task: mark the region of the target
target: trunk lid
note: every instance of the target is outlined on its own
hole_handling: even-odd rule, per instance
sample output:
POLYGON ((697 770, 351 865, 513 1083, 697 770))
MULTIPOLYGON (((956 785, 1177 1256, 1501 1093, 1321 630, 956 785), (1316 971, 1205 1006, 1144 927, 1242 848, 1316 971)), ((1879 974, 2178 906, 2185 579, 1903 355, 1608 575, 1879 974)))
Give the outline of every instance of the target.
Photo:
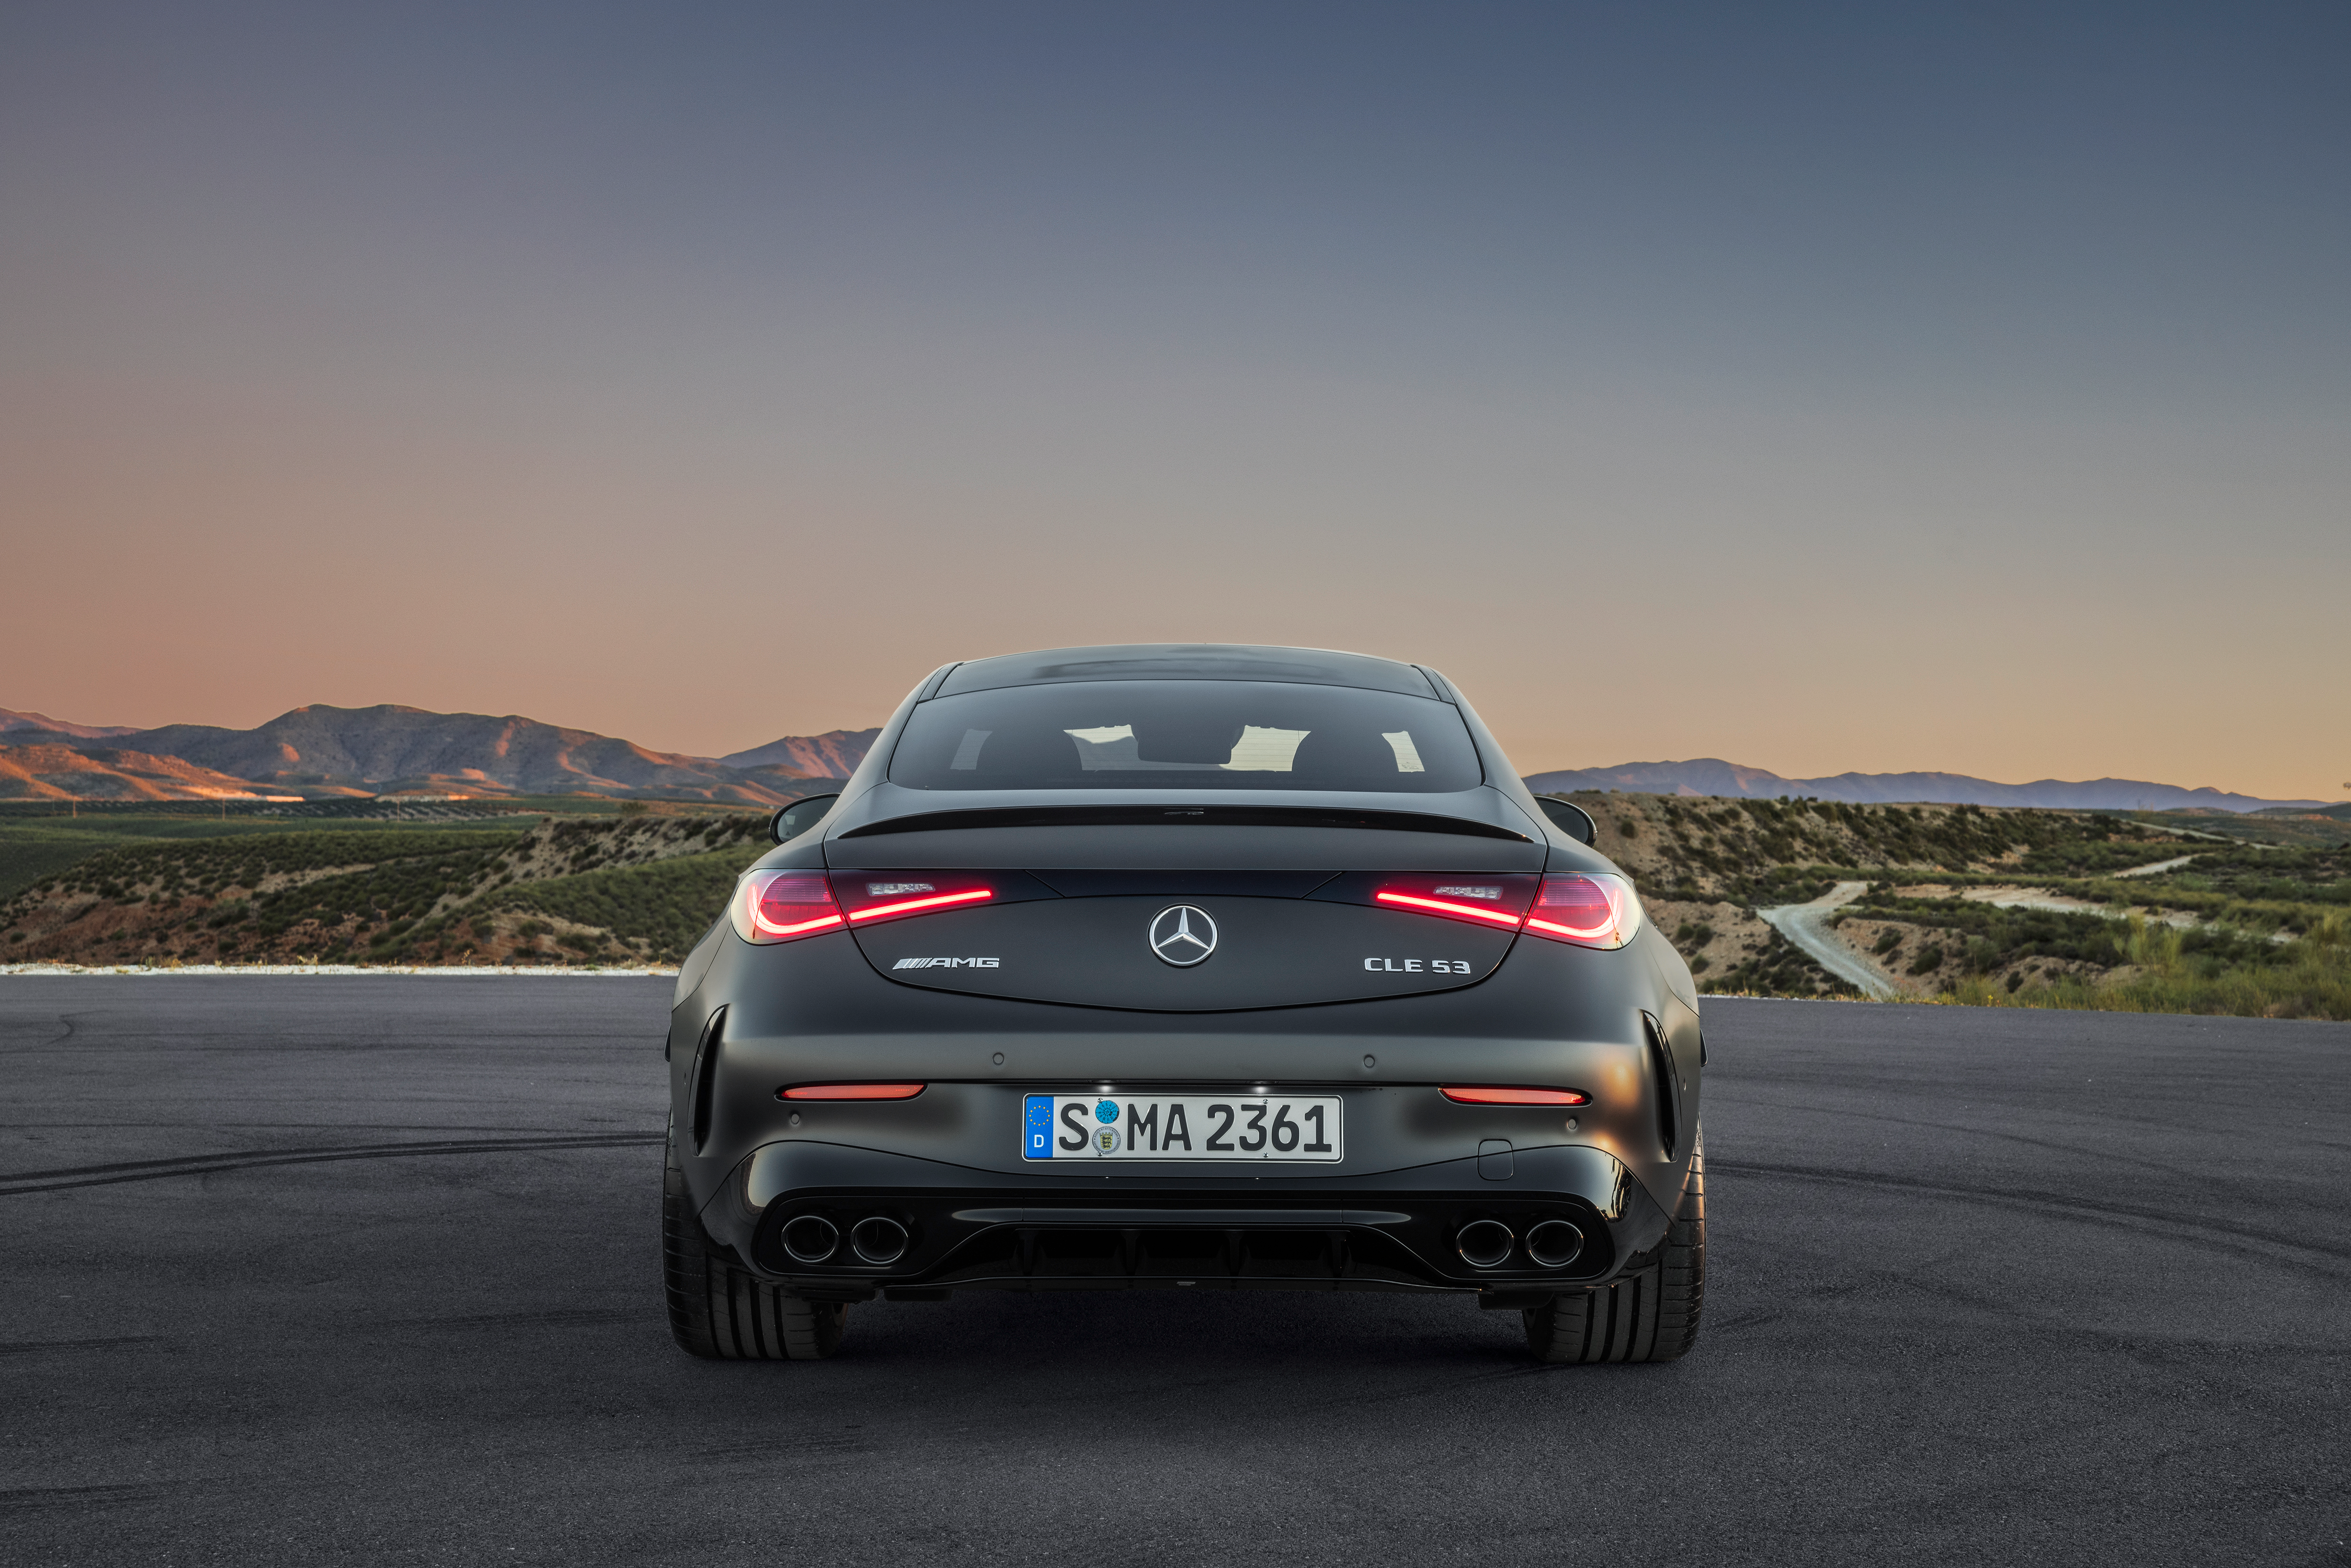
POLYGON ((1320 823, 1223 810, 1127 808, 1129 821, 976 819, 972 812, 872 824, 826 843, 831 878, 861 953, 890 980, 924 988, 1074 1005, 1164 1011, 1229 1010, 1375 998, 1468 987, 1489 976, 1508 954, 1543 865, 1544 845, 1492 825, 1425 818, 1401 824, 1333 816, 1320 823))

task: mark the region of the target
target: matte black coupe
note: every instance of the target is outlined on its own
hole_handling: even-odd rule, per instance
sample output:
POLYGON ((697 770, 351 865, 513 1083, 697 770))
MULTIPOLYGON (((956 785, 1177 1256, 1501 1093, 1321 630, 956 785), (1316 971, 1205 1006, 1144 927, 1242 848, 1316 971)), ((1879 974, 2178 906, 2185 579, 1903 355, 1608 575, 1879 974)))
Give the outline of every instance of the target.
POLYGON ((1531 796, 1462 695, 1435 670, 1370 656, 1268 646, 1147 645, 1055 650, 952 664, 920 682, 841 792, 778 812, 776 838, 680 973, 667 1047, 673 1102, 664 1205, 666 1297, 676 1342, 696 1356, 810 1360, 834 1350, 855 1302, 942 1300, 956 1290, 1365 1290, 1452 1293, 1522 1315, 1531 1354, 1549 1362, 1670 1361, 1691 1349, 1700 1325, 1704 1261, 1701 1021, 1692 977, 1573 804, 1531 796))

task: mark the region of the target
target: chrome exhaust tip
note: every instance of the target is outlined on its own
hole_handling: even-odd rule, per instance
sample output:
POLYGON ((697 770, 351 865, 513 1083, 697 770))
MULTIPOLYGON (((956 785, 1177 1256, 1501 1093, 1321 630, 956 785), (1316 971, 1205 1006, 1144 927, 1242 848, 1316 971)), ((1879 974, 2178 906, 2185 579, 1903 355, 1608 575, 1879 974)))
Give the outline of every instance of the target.
POLYGON ((905 1253, 909 1239, 907 1229, 896 1220, 883 1216, 871 1216, 856 1223, 851 1233, 852 1249, 863 1262, 878 1266, 893 1263, 905 1253))
POLYGON ((1547 1219, 1531 1228, 1525 1239, 1526 1250, 1531 1260, 1540 1267, 1550 1269, 1564 1268, 1581 1254, 1585 1238, 1578 1227, 1564 1219, 1547 1219))
POLYGON ((831 1258, 838 1249, 840 1239, 838 1228, 831 1221, 820 1216, 810 1214, 795 1218, 782 1228, 780 1239, 786 1253, 796 1261, 810 1264, 820 1263, 831 1258))
POLYGON ((1460 1256, 1474 1268, 1489 1269, 1499 1267, 1510 1259, 1515 1245, 1515 1237, 1509 1228, 1495 1220, 1482 1219, 1470 1222, 1457 1233, 1456 1245, 1460 1256))

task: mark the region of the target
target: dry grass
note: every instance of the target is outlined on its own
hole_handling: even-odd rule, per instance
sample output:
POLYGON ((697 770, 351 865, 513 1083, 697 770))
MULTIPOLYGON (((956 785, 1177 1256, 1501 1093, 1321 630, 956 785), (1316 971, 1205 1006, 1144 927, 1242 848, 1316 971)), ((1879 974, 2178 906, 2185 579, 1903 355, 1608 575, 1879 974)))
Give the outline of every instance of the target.
POLYGON ((2185 951, 2181 931, 2135 917, 2128 923, 2125 963, 2095 979, 2071 974, 2046 983, 2029 983, 2012 992, 1991 978, 1966 979, 1938 999, 1970 1005, 2351 1020, 2351 917, 2337 914, 2314 924, 2304 937, 2277 945, 2273 959, 2258 964, 2225 963, 2185 951))

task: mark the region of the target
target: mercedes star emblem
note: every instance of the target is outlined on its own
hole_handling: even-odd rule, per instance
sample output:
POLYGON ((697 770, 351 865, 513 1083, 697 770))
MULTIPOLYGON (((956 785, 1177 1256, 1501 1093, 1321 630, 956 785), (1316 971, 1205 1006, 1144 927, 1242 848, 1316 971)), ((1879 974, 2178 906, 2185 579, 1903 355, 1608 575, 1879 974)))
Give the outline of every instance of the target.
POLYGON ((1206 912, 1194 906, 1178 904, 1164 910, 1155 916, 1147 931, 1150 948, 1161 960, 1176 967, 1192 967, 1211 956, 1218 942, 1217 925, 1206 912))

